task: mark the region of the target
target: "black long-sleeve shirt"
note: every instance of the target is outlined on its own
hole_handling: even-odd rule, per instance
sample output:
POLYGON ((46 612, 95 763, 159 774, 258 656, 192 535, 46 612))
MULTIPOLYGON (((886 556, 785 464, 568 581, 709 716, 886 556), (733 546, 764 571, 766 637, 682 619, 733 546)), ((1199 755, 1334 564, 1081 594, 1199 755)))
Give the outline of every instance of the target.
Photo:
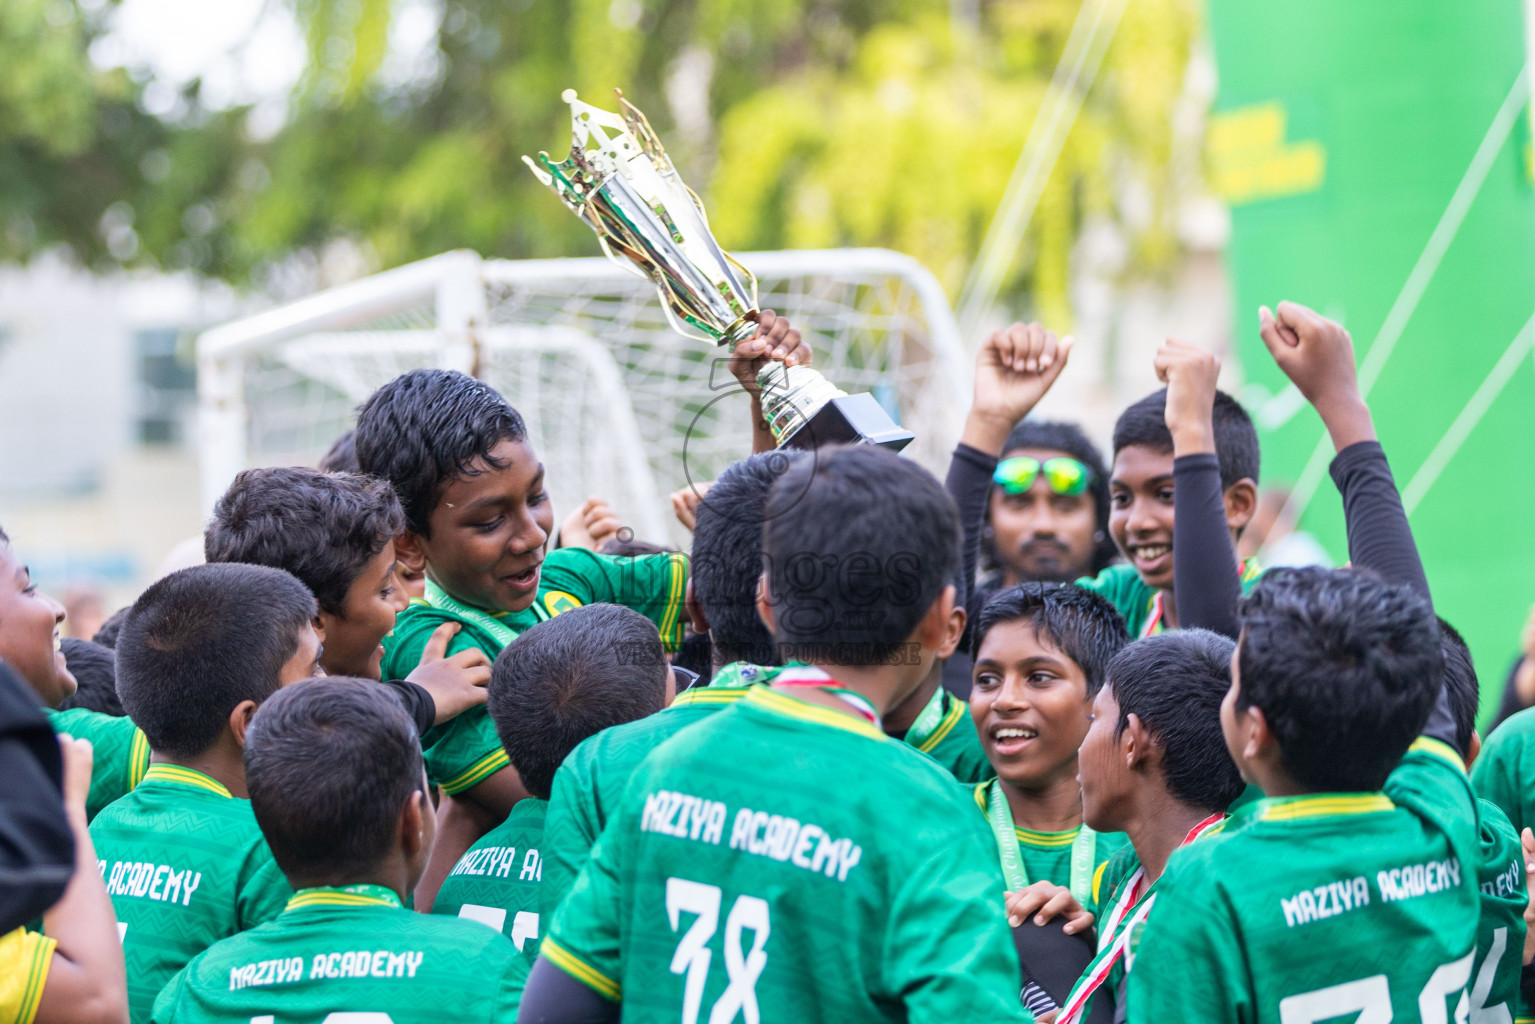
POLYGON ((38 707, 35 693, 7 666, 0 661, 0 779, 5 780, 0 786, 0 935, 34 919, 61 897, 74 870, 74 840, 62 803, 62 759, 55 734, 38 707))

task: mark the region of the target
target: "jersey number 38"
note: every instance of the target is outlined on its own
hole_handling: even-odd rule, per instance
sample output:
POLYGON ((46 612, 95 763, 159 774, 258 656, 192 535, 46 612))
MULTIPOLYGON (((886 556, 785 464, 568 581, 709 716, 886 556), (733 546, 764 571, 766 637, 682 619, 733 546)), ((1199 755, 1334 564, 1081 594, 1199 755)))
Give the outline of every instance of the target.
MULTIPOLYGON (((760 1020, 755 987, 769 959, 765 949, 771 930, 768 902, 755 896, 741 895, 733 902, 725 921, 724 960, 728 983, 708 1014, 707 1024, 729 1024, 739 1013, 748 1023, 760 1020), (743 952, 745 931, 751 931, 750 949, 743 952)), ((683 913, 693 915, 691 926, 682 934, 670 963, 671 973, 685 976, 681 1024, 697 1024, 714 952, 707 946, 718 929, 722 897, 721 888, 671 876, 666 883, 666 908, 672 932, 681 930, 683 913)))

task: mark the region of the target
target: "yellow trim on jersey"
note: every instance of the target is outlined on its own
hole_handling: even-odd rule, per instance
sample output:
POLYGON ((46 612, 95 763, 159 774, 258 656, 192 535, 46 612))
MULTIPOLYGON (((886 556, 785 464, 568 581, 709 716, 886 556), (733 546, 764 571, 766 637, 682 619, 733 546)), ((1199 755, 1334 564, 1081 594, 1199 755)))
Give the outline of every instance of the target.
POLYGON ((1409 746, 1409 753, 1423 753, 1438 757, 1447 761, 1463 772, 1465 771, 1464 761, 1456 750, 1444 742, 1427 736, 1420 736, 1409 746))
POLYGON ((764 710, 787 717, 849 731, 882 741, 888 739, 885 733, 870 723, 847 714, 801 701, 760 685, 747 690, 745 700, 760 707, 764 710))
POLYGON ((498 748, 485 756, 459 775, 439 784, 442 791, 450 795, 455 795, 483 781, 496 772, 510 764, 509 758, 504 749, 498 748))
POLYGON ((145 771, 142 781, 158 781, 175 783, 205 790, 227 798, 232 798, 231 792, 222 784, 201 772, 184 766, 165 763, 151 764, 145 771))
POLYGON ((1292 798, 1284 802, 1263 807, 1259 817, 1264 820, 1293 820, 1325 816, 1366 814, 1394 810, 1395 804, 1383 794, 1367 794, 1351 795, 1326 794, 1316 796, 1292 798))
POLYGON ((703 686, 683 691, 674 698, 671 707, 699 704, 721 704, 732 703, 741 699, 749 691, 747 687, 714 688, 703 686))
POLYGON ((329 890, 325 891, 305 891, 293 896, 285 906, 289 910, 315 906, 380 906, 391 907, 396 906, 390 901, 362 894, 329 890))
POLYGON ((1070 846, 1080 832, 1080 825, 1075 829, 1059 832, 1041 832, 1020 828, 1015 825, 1014 831, 1019 842, 1038 848, 1057 848, 1070 846))
POLYGON ((669 558, 669 579, 667 605, 659 626, 659 633, 668 651, 674 651, 679 645, 678 640, 672 640, 672 632, 676 629, 686 593, 686 578, 687 556, 681 553, 674 553, 669 558))
POLYGON ((561 946, 552 938, 545 938, 540 947, 539 953, 557 967, 610 1000, 618 1001, 621 996, 621 985, 561 946))
POLYGON ((0 1020, 10 1024, 31 1024, 34 1020, 51 965, 51 959, 57 944, 56 940, 19 927, 0 937, 0 1020))
POLYGON ((1101 894, 1100 896, 1101 883, 1104 873, 1109 862, 1107 859, 1099 864, 1093 875, 1091 891, 1093 899, 1095 903, 1101 903, 1101 894))
POLYGON ((943 717, 931 736, 916 748, 925 753, 930 753, 951 732, 962 717, 968 714, 968 706, 954 700, 950 709, 943 717))
POLYGON ((150 751, 146 735, 141 730, 135 729, 135 734, 130 749, 127 786, 129 790, 135 789, 144 778, 149 767, 150 751))

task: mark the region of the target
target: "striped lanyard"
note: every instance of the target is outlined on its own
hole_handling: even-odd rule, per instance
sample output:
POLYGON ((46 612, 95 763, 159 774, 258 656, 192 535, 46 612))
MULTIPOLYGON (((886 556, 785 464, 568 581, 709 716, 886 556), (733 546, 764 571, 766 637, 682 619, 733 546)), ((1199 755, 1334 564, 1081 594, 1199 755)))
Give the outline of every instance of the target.
MULTIPOLYGON (((1156 883, 1147 884, 1143 865, 1120 886, 1121 896, 1114 903, 1105 926, 1099 933, 1099 952, 1068 995, 1055 1024, 1080 1024, 1090 997, 1107 978, 1115 964, 1121 959, 1137 926, 1149 913, 1155 900, 1156 883)), ((1187 833, 1180 847, 1195 841, 1224 821, 1225 815, 1218 812, 1198 823, 1187 833)))
POLYGON ((836 681, 824 671, 810 666, 795 665, 786 668, 773 678, 770 685, 786 687, 809 687, 819 689, 837 698, 850 707, 853 711, 876 727, 881 728, 880 716, 871 702, 860 694, 837 685, 836 681))
MULTIPOLYGON (((987 815, 997 843, 1004 877, 1009 891, 1016 892, 1031 884, 1023 862, 1014 820, 999 780, 993 778, 988 791, 987 815)), ((1072 843, 1069 888, 1078 905, 1085 908, 1089 902, 1096 847, 1096 832, 1083 823, 1072 843)))

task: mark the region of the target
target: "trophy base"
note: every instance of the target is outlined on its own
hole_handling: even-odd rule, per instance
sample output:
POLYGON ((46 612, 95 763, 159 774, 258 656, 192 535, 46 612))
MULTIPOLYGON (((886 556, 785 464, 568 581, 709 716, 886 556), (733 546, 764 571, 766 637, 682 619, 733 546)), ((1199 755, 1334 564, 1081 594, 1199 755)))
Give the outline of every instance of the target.
POLYGON ((841 444, 872 444, 900 452, 916 435, 896 424, 884 408, 868 392, 832 398, 779 442, 779 447, 812 450, 825 446, 841 444))

